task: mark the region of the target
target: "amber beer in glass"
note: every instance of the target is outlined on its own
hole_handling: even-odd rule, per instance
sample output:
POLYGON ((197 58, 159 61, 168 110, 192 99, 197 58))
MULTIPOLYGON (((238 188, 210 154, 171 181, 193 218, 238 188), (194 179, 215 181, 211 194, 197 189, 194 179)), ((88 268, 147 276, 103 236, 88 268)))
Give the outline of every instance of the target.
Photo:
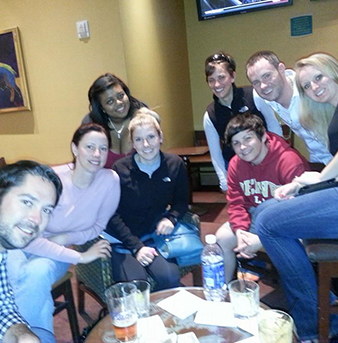
POLYGON ((108 306, 112 321, 115 335, 118 342, 129 342, 129 343, 137 341, 137 312, 135 306, 135 295, 137 290, 136 286, 131 283, 123 282, 113 285, 105 291, 108 306))

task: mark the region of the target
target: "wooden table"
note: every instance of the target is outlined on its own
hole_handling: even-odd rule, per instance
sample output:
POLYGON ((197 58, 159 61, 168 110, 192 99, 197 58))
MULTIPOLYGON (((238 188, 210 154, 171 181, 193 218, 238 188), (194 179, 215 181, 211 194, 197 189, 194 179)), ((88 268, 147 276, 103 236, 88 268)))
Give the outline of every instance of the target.
POLYGON ((172 148, 166 151, 167 152, 169 153, 178 155, 183 158, 184 157, 199 156, 204 155, 209 152, 209 147, 207 146, 192 146, 188 147, 182 147, 172 148))
MULTIPOLYGON (((190 292, 199 297, 205 299, 204 295, 203 288, 199 287, 186 287, 184 288, 177 288, 156 292, 151 294, 151 304, 150 315, 159 315, 167 328, 171 328, 178 334, 182 334, 188 332, 194 332, 196 336, 204 342, 217 343, 233 343, 251 336, 250 334, 237 328, 225 327, 197 324, 194 322, 195 314, 194 314, 183 320, 182 320, 177 317, 172 315, 156 305, 160 301, 174 294, 183 289, 190 292)), ((110 317, 108 314, 94 327, 85 341, 85 343, 102 343, 101 337, 105 329, 106 330, 113 330, 110 317)), ((262 304, 263 309, 268 307, 262 304)))
MULTIPOLYGON (((166 151, 166 152, 180 156, 183 160, 185 164, 187 171, 189 186, 189 204, 192 205, 193 203, 193 182, 191 170, 191 166, 190 159, 193 158, 200 157, 206 155, 209 151, 209 147, 207 146, 191 146, 189 147, 184 147, 172 148, 166 151)), ((196 209, 191 211, 200 215, 201 215, 207 212, 202 210, 196 209)))

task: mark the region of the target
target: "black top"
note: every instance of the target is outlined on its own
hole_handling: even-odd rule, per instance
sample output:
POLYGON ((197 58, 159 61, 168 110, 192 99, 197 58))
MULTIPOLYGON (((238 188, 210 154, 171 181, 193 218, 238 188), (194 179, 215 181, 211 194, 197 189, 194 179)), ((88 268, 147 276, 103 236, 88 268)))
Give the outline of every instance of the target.
POLYGON ((175 225, 178 219, 180 219, 188 209, 188 186, 187 175, 184 163, 178 156, 161 152, 161 163, 159 168, 153 172, 152 177, 140 170, 134 159, 135 154, 129 156, 117 161, 113 168, 118 174, 120 178, 121 190, 121 197, 118 209, 107 225, 106 232, 122 241, 123 245, 128 249, 132 251, 140 249, 143 245, 139 238, 146 234, 154 232, 157 224, 163 217, 167 217, 175 225), (168 204, 171 208, 167 211, 168 204))
POLYGON ((248 112, 259 116, 263 121, 266 128, 266 122, 264 117, 260 111, 256 107, 254 103, 253 94, 253 86, 237 87, 233 83, 233 99, 231 104, 231 108, 222 105, 219 100, 214 94, 213 98, 214 100, 207 108, 208 115, 218 133, 222 144, 222 148, 223 158, 228 162, 235 154, 231 146, 229 146, 225 143, 224 138, 225 129, 229 122, 234 116, 248 112))
POLYGON ((333 156, 337 153, 338 149, 338 106, 337 106, 334 113, 333 117, 329 125, 328 131, 329 145, 329 150, 330 152, 333 156))

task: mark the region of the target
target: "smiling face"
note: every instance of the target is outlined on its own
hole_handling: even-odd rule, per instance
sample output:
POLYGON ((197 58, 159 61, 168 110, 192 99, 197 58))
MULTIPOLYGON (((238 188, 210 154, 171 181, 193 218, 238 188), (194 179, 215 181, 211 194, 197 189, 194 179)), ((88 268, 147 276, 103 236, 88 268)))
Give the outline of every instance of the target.
POLYGON ((56 199, 56 193, 55 186, 49 181, 38 176, 28 174, 20 185, 11 188, 3 197, 0 207, 0 250, 9 249, 20 249, 25 247, 45 229, 49 221, 50 215, 55 205, 56 199))
POLYGON ((102 108, 109 116, 113 122, 122 122, 128 114, 130 107, 130 103, 129 99, 120 84, 116 84, 99 95, 99 100, 101 104, 102 108))
POLYGON ((132 138, 133 146, 137 153, 139 157, 139 161, 144 164, 154 164, 159 156, 161 143, 162 143, 162 136, 153 125, 146 124, 146 125, 137 126, 133 131, 132 138))
POLYGON ((247 68, 247 76, 252 85, 260 97, 269 101, 274 101, 279 102, 283 98, 283 94, 285 90, 286 84, 285 77, 283 77, 285 71, 285 67, 281 62, 277 68, 264 58, 261 58, 255 63, 247 68))
POLYGON ((76 159, 76 169, 80 169, 89 173, 95 173, 104 167, 106 163, 109 149, 108 139, 104 133, 95 131, 90 131, 82 137, 77 146, 72 142, 72 151, 76 159))
POLYGON ((338 84, 331 78, 325 75, 318 69, 310 65, 306 65, 299 70, 298 73, 299 82, 305 93, 311 99, 316 102, 325 103, 329 103, 336 107, 338 104, 338 84))
POLYGON ((220 99, 222 103, 227 103, 229 98, 233 99, 232 98, 232 85, 235 81, 235 77, 230 75, 226 68, 224 63, 219 64, 214 64, 214 72, 207 78, 208 84, 214 95, 220 99))
POLYGON ((249 130, 245 130, 240 132, 233 136, 231 140, 231 144, 236 154, 240 158, 245 161, 254 164, 252 165, 257 165, 261 163, 264 159, 268 152, 268 149, 266 145, 266 134, 263 135, 262 140, 260 140, 254 131, 249 130))

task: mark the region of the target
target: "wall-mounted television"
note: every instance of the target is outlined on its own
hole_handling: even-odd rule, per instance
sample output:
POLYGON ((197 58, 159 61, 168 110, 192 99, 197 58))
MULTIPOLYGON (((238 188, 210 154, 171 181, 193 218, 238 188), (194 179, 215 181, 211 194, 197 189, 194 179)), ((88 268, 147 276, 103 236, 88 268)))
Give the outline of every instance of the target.
POLYGON ((202 21, 230 15, 241 14, 253 11, 259 10, 270 9, 282 6, 292 5, 293 0, 196 0, 197 2, 198 16, 200 21, 202 21))

